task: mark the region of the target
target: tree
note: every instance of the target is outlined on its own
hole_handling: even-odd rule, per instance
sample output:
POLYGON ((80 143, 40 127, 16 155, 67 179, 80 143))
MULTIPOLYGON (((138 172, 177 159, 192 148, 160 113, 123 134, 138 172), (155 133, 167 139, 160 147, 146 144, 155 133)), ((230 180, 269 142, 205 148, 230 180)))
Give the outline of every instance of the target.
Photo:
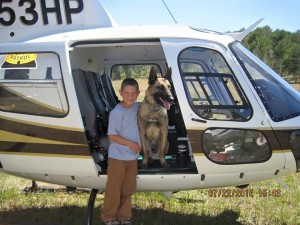
POLYGON ((278 29, 274 31, 268 26, 263 27, 259 28, 252 32, 242 41, 243 45, 260 58, 276 71, 280 75, 285 77, 292 76, 294 80, 299 82, 300 76, 300 58, 299 54, 300 48, 300 30, 294 33, 288 32, 284 30, 280 30, 278 29))

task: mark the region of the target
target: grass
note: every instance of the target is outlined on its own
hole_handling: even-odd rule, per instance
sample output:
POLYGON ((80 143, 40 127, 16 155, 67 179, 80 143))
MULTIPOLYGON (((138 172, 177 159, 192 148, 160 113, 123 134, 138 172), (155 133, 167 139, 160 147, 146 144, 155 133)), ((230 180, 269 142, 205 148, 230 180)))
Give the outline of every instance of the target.
MULTIPOLYGON (((202 224, 219 225, 223 224, 238 225, 295 225, 300 224, 300 173, 283 177, 283 181, 289 185, 287 189, 273 180, 256 183, 249 186, 247 190, 253 190, 253 197, 211 197, 208 190, 202 190, 182 191, 174 194, 170 200, 165 199, 163 195, 159 193, 136 193, 132 199, 134 216, 138 225, 178 225, 191 224, 195 225, 202 224), (275 191, 281 195, 277 197, 260 197, 259 192, 262 190, 275 191)), ((60 188, 55 191, 38 191, 35 193, 24 193, 23 190, 26 186, 31 186, 31 181, 22 178, 18 178, 0 173, 0 224, 7 223, 12 223, 36 225, 71 225, 81 225, 86 224, 86 207, 90 193, 79 191, 72 193, 68 193, 60 188)), ((103 193, 98 193, 95 203, 93 225, 100 225, 99 213, 103 202, 103 193)), ((41 186, 51 186, 50 184, 38 183, 41 186)), ((232 187, 225 190, 236 190, 232 187)))
POLYGON ((296 83, 297 84, 292 84, 290 85, 296 89, 296 90, 300 92, 300 84, 296 83))

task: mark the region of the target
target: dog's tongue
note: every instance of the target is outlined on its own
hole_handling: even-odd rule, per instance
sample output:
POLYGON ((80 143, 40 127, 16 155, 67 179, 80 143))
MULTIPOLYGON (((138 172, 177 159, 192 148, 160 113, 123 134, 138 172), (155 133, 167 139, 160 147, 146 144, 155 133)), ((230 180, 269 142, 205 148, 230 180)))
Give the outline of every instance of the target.
POLYGON ((167 101, 163 101, 164 105, 164 106, 168 111, 170 108, 170 103, 167 101))
POLYGON ((165 101, 161 98, 159 98, 162 103, 163 103, 164 107, 168 110, 170 109, 170 103, 167 101, 165 101))

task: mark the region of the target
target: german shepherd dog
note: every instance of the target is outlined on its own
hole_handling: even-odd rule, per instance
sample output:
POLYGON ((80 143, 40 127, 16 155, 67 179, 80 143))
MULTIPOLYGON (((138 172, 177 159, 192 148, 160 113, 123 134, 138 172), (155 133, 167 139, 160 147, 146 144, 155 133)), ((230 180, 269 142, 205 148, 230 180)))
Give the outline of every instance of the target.
POLYGON ((154 67, 152 67, 149 74, 148 83, 148 87, 145 93, 145 97, 140 107, 138 114, 138 124, 140 135, 142 147, 143 160, 141 164, 141 168, 148 168, 148 159, 149 155, 152 159, 159 159, 162 167, 169 167, 169 166, 165 159, 165 155, 168 150, 168 123, 169 123, 167 111, 170 109, 170 105, 174 103, 174 99, 171 90, 171 86, 169 81, 171 77, 172 70, 169 67, 166 74, 163 78, 159 78, 154 67))

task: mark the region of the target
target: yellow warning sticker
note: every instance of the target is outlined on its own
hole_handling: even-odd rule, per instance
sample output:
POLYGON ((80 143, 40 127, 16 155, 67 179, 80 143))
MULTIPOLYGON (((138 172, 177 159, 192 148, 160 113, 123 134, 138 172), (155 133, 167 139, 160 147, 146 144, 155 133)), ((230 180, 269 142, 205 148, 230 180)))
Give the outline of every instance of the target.
POLYGON ((21 68, 19 67, 26 68, 36 68, 36 62, 37 54, 33 53, 24 53, 22 54, 8 54, 5 58, 3 65, 2 63, 2 68, 21 68))
POLYGON ((36 54, 30 53, 26 54, 13 54, 7 55, 5 60, 7 63, 14 64, 25 64, 35 60, 36 58, 36 54))

